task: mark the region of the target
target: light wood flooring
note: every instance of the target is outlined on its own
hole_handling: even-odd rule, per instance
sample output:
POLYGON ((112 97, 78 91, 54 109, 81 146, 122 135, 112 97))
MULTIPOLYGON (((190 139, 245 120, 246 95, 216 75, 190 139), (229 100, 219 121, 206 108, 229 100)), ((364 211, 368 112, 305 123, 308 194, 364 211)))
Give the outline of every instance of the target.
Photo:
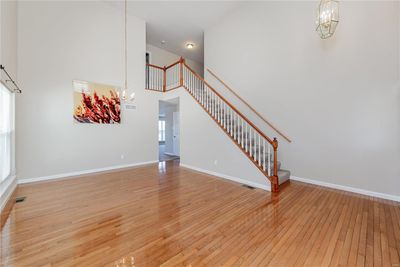
POLYGON ((400 204, 392 202, 296 182, 289 182, 277 196, 259 189, 252 190, 235 183, 182 168, 174 161, 142 167, 61 180, 19 186, 18 196, 27 196, 26 201, 15 205, 1 231, 1 263, 6 266, 214 266, 400 266, 400 204))

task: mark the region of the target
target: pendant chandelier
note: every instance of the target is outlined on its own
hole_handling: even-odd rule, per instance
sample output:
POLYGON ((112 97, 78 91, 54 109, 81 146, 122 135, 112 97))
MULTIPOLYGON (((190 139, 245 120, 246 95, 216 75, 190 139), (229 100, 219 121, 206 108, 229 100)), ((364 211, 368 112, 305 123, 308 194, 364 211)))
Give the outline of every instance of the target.
POLYGON ((128 52, 127 39, 127 0, 125 0, 124 15, 124 22, 125 26, 124 31, 124 78, 125 78, 124 82, 124 86, 122 91, 121 100, 125 102, 133 102, 133 101, 135 98, 135 94, 134 92, 130 93, 129 98, 127 96, 129 93, 128 85, 127 72, 127 64, 128 59, 127 56, 128 52))
POLYGON ((317 10, 316 26, 317 24, 316 30, 320 37, 324 39, 331 37, 334 33, 339 22, 339 4, 338 0, 321 0, 317 10))

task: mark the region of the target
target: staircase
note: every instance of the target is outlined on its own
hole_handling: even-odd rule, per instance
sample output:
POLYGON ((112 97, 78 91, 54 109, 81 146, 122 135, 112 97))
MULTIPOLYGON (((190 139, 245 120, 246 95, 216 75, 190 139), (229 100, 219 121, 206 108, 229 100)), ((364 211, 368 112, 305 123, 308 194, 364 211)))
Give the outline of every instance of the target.
POLYGON ((241 113, 202 78, 188 66, 182 57, 180 60, 168 66, 162 67, 150 64, 146 64, 146 89, 161 92, 167 92, 182 87, 194 98, 196 102, 200 105, 228 136, 269 180, 271 183, 271 192, 279 192, 279 185, 289 180, 290 176, 290 171, 281 169, 281 162, 278 161, 278 142, 276 138, 271 139, 267 136, 241 113))

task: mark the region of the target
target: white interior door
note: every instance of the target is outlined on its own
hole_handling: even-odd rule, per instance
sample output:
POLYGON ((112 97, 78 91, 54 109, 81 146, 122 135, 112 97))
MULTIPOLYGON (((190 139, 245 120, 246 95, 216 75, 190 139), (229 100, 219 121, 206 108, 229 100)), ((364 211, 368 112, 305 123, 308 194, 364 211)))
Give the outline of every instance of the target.
POLYGON ((180 121, 179 112, 173 112, 173 154, 179 156, 180 156, 180 121))

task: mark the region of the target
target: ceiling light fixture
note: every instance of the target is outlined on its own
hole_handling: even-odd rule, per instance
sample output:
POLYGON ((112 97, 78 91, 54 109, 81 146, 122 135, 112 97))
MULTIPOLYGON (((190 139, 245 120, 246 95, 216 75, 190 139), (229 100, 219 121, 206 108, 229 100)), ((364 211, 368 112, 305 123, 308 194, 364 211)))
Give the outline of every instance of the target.
POLYGON ((324 39, 331 37, 334 33, 339 22, 339 4, 338 0, 321 0, 317 10, 316 26, 317 24, 316 30, 321 38, 324 39))
MULTIPOLYGON (((124 65, 124 72, 125 70, 124 76, 125 80, 124 81, 124 86, 122 91, 121 100, 124 101, 128 101, 132 102, 135 98, 135 94, 134 92, 130 93, 129 98, 128 100, 127 95, 129 90, 128 87, 127 68, 128 70, 127 63, 128 59, 127 54, 128 54, 127 37, 127 0, 125 0, 125 19, 124 46, 124 60, 125 58, 124 65)), ((119 92, 118 95, 119 97, 119 92)))
POLYGON ((195 45, 192 43, 187 43, 186 46, 188 49, 193 49, 195 45))

